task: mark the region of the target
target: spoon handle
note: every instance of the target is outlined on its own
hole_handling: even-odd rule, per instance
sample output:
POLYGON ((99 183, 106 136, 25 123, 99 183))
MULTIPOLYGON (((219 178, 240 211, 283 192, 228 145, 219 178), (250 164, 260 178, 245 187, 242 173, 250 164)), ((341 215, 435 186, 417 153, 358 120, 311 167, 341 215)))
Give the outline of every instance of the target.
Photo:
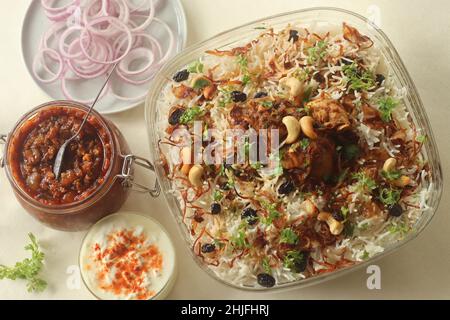
POLYGON ((81 131, 93 109, 100 97, 104 89, 108 83, 118 64, 118 62, 116 62, 112 68, 108 76, 103 85, 99 91, 94 101, 90 107, 81 124, 78 130, 74 136, 73 137, 73 138, 77 136, 81 131))

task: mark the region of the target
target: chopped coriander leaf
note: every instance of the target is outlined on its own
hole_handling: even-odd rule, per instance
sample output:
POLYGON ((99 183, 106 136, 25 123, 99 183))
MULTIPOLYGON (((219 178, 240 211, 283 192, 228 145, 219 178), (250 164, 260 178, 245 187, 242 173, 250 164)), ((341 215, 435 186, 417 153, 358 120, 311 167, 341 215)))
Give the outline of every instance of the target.
POLYGON ((388 231, 393 234, 398 233, 399 233, 402 235, 403 235, 407 234, 410 228, 405 224, 403 223, 399 223, 397 224, 393 224, 389 226, 388 231))
POLYGON ((204 65, 199 61, 198 60, 191 63, 187 66, 187 71, 191 73, 202 73, 203 71, 204 65))
POLYGON ((31 258, 27 258, 20 262, 18 262, 12 267, 8 267, 0 264, 0 280, 5 279, 15 280, 18 279, 24 279, 28 281, 27 286, 28 292, 42 292, 47 286, 47 282, 37 276, 41 270, 43 266, 43 261, 45 256, 44 253, 39 250, 39 245, 35 236, 31 233, 27 234, 32 242, 26 246, 25 245, 25 250, 31 251, 31 258))
POLYGON ((216 189, 213 193, 213 199, 216 203, 217 202, 221 201, 223 197, 223 193, 221 191, 217 190, 216 189))
POLYGON ((184 124, 188 124, 190 123, 200 116, 202 116, 204 112, 204 111, 201 107, 197 106, 195 106, 186 110, 180 118, 180 119, 179 123, 184 124))
POLYGON ((392 112, 397 106, 399 102, 391 96, 387 96, 378 100, 378 103, 380 115, 381 119, 385 122, 388 122, 392 120, 392 112))
POLYGON ((298 235, 290 228, 286 228, 282 230, 280 236, 280 243, 285 243, 294 245, 297 244, 298 240, 298 235))
POLYGON ((264 257, 262 261, 262 267, 265 273, 270 274, 272 273, 272 268, 271 270, 269 259, 266 257, 264 257))
POLYGON ((354 144, 350 144, 343 147, 344 156, 346 160, 352 160, 358 157, 360 152, 359 148, 358 146, 354 144))
POLYGON ((389 180, 390 181, 399 179, 401 176, 401 172, 399 170, 395 170, 387 171, 382 170, 381 172, 381 176, 387 180, 389 180))
POLYGON ((193 84, 193 88, 196 89, 203 89, 205 87, 209 86, 211 83, 211 81, 206 78, 201 77, 197 79, 196 79, 193 84))
POLYGON ((345 220, 346 219, 347 219, 349 212, 349 208, 347 207, 341 207, 340 209, 341 213, 345 220))
POLYGON ((365 172, 361 171, 362 172, 354 173, 352 176, 353 179, 357 180, 357 188, 361 191, 367 191, 371 192, 372 190, 376 189, 377 186, 375 181, 366 174, 365 172))
POLYGON ((366 231, 369 227, 369 224, 368 223, 364 223, 358 226, 358 229, 362 231, 366 231))
POLYGON ((368 90, 375 85, 375 80, 373 75, 370 71, 366 70, 361 72, 358 68, 357 64, 353 62, 351 65, 343 65, 342 70, 344 74, 348 79, 349 87, 354 90, 368 90))
POLYGON ((328 43, 325 41, 321 40, 316 43, 314 47, 311 47, 307 49, 308 56, 307 60, 309 64, 312 64, 322 59, 326 56, 328 43))
POLYGON ((238 249, 242 249, 250 247, 249 246, 249 244, 246 238, 245 231, 241 229, 241 230, 238 231, 237 234, 231 237, 231 242, 232 246, 238 249))
POLYGON ((424 143, 426 141, 427 137, 426 135, 420 135, 416 137, 416 141, 420 143, 424 143))
POLYGON ((259 162, 254 162, 256 163, 251 163, 250 165, 253 169, 258 170, 262 168, 262 164, 259 162))
MULTIPOLYGON (((307 86, 304 92, 303 99, 303 103, 306 103, 310 101, 313 90, 313 87, 311 86, 307 86)), ((305 106, 304 108, 307 114, 311 113, 310 112, 309 109, 305 106)))
POLYGON ((344 224, 344 228, 343 232, 346 237, 352 237, 354 232, 354 224, 349 221, 346 221, 344 224))
POLYGON ((370 255, 369 254, 365 249, 362 255, 361 254, 361 259, 364 260, 368 259, 370 255))
POLYGON ((401 190, 399 190, 392 188, 384 188, 380 190, 379 198, 382 203, 387 206, 391 206, 397 204, 400 199, 401 194, 401 190))
POLYGON ((249 82, 250 84, 251 79, 249 74, 244 74, 242 78, 242 83, 244 86, 248 84, 249 82))
POLYGON ((303 150, 306 150, 308 147, 310 143, 309 139, 307 138, 302 138, 304 139, 300 140, 300 145, 303 150))
POLYGON ((262 101, 261 104, 263 106, 267 108, 271 108, 273 106, 273 102, 272 101, 264 100, 266 101, 262 101))
POLYGON ((273 224, 272 223, 273 221, 281 216, 281 214, 276 208, 277 205, 275 204, 269 204, 268 202, 263 201, 261 204, 268 214, 268 216, 263 219, 263 223, 267 225, 273 224))
POLYGON ((287 252, 283 260, 283 263, 284 267, 288 268, 292 271, 298 273, 305 271, 307 264, 308 258, 306 253, 299 251, 293 251, 293 250, 287 252))
POLYGON ((248 61, 246 57, 241 54, 240 53, 237 57, 237 62, 240 67, 244 69, 246 69, 248 65, 248 61))

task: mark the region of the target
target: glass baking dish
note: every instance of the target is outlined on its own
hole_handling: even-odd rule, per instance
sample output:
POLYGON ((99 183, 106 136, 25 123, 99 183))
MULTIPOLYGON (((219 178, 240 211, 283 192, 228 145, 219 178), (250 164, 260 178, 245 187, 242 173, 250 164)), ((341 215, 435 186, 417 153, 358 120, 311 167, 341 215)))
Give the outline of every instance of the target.
POLYGON ((437 148, 426 113, 415 86, 402 61, 393 45, 384 33, 378 27, 362 16, 346 10, 335 8, 311 8, 288 13, 281 14, 249 23, 217 35, 203 42, 190 47, 179 54, 163 67, 153 81, 146 101, 146 109, 145 113, 153 163, 165 198, 172 214, 177 222, 193 258, 206 273, 221 282, 236 288, 259 291, 264 291, 292 287, 303 287, 321 282, 371 264, 376 260, 387 255, 413 239, 427 226, 436 211, 442 194, 443 180, 437 148), (261 26, 273 27, 275 31, 291 23, 300 21, 305 24, 320 23, 341 24, 345 22, 355 27, 363 34, 367 35, 374 41, 374 45, 378 47, 387 67, 394 78, 394 85, 406 89, 404 102, 416 127, 421 129, 428 138, 424 144, 423 151, 425 157, 429 164, 433 189, 428 204, 430 209, 424 212, 413 230, 401 240, 385 248, 384 252, 380 253, 365 261, 330 273, 319 275, 302 280, 296 280, 291 282, 278 284, 271 288, 266 288, 254 286, 239 286, 219 278, 213 271, 203 264, 199 258, 192 252, 189 237, 188 230, 181 220, 181 207, 175 196, 170 192, 171 182, 165 176, 158 146, 158 141, 164 133, 159 131, 156 124, 162 120, 160 112, 163 108, 160 104, 160 96, 163 88, 176 71, 181 70, 184 66, 197 59, 207 50, 214 49, 224 49, 241 44, 245 41, 257 37, 260 33, 261 26))

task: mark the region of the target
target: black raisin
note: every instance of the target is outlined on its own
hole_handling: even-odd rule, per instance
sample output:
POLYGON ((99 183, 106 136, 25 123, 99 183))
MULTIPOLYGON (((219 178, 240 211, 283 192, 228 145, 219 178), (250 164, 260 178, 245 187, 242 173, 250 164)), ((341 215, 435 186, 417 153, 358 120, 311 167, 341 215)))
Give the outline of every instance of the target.
POLYGON ((247 220, 248 224, 250 225, 254 225, 257 221, 258 219, 257 212, 255 209, 248 207, 244 209, 241 215, 241 217, 243 220, 247 220))
POLYGON ((177 82, 180 82, 188 79, 189 75, 189 73, 186 69, 182 69, 184 70, 179 71, 173 76, 173 80, 177 82))
POLYGON ((274 277, 266 273, 261 273, 257 275, 257 280, 258 284, 264 287, 268 287, 266 288, 272 287, 275 285, 275 281, 274 277))
POLYGON ((185 110, 181 108, 176 108, 169 116, 169 117, 168 121, 170 125, 174 125, 178 124, 182 115, 184 114, 185 110))
POLYGON ((266 92, 260 91, 261 92, 257 92, 254 97, 255 99, 265 97, 269 96, 268 95, 266 92))
POLYGON ((332 214, 332 216, 335 220, 340 221, 344 221, 345 219, 345 218, 341 212, 339 211, 333 211, 332 214))
POLYGON ((294 40, 292 41, 295 42, 299 39, 298 32, 297 30, 289 30, 289 36, 288 41, 294 40))
POLYGON ((232 91, 231 94, 231 98, 233 102, 243 102, 247 99, 247 95, 243 92, 239 91, 232 91))
POLYGON ((288 180, 283 183, 282 183, 278 189, 278 193, 282 195, 286 195, 290 193, 295 189, 295 185, 294 184, 291 180, 288 180))
POLYGON ((206 243, 207 244, 203 244, 201 248, 201 252, 204 253, 210 253, 215 251, 215 246, 214 244, 206 243))
POLYGON ((394 217, 399 217, 403 213, 403 209, 400 204, 395 204, 393 205, 388 207, 389 214, 394 217))
POLYGON ((218 203, 212 203, 211 208, 211 214, 219 214, 221 211, 221 205, 218 203))
POLYGON ((381 74, 376 74, 376 82, 380 87, 385 79, 385 76, 381 74))
POLYGON ((313 76, 313 78, 316 82, 321 83, 325 82, 325 77, 319 72, 317 73, 313 76))

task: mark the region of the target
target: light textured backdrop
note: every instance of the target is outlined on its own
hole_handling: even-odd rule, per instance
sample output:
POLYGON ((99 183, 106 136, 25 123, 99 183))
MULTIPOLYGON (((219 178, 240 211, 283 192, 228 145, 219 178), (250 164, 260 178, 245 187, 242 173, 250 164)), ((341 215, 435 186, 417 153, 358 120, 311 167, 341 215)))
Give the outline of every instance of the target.
MULTIPOLYGON (((349 9, 366 16, 371 14, 371 5, 377 5, 381 11, 381 25, 396 47, 417 86, 427 111, 439 146, 445 180, 450 179, 450 152, 448 143, 450 135, 450 2, 444 0, 424 1, 417 0, 361 1, 238 0, 182 0, 188 20, 188 45, 210 37, 217 33, 253 20, 278 13, 291 11, 309 6, 335 6, 349 9)), ((445 189, 439 210, 429 227, 412 243, 378 262, 382 273, 382 290, 370 290, 366 288, 367 274, 362 270, 313 287, 265 294, 247 292, 229 288, 210 278, 191 260, 166 206, 161 199, 153 200, 149 196, 132 194, 123 209, 139 211, 153 216, 160 220, 169 231, 176 245, 180 269, 175 287, 169 297, 176 299, 241 299, 265 298, 278 299, 331 299, 450 298, 450 197, 445 189)), ((47 254, 45 275, 50 287, 42 294, 27 294, 23 281, 0 281, 0 298, 7 299, 93 299, 83 286, 77 290, 69 290, 66 284, 68 266, 77 264, 79 246, 84 233, 67 233, 55 231, 42 226, 27 215, 14 198, 4 172, 0 169, 0 264, 11 264, 24 257, 23 247, 27 239, 26 233, 33 231, 41 241, 47 254)), ((28 75, 21 56, 20 37, 22 21, 29 1, 0 1, 0 133, 7 133, 19 117, 29 109, 48 100, 28 75)), ((143 106, 130 111, 110 117, 125 135, 134 153, 147 157, 149 153, 143 117, 143 106)))

